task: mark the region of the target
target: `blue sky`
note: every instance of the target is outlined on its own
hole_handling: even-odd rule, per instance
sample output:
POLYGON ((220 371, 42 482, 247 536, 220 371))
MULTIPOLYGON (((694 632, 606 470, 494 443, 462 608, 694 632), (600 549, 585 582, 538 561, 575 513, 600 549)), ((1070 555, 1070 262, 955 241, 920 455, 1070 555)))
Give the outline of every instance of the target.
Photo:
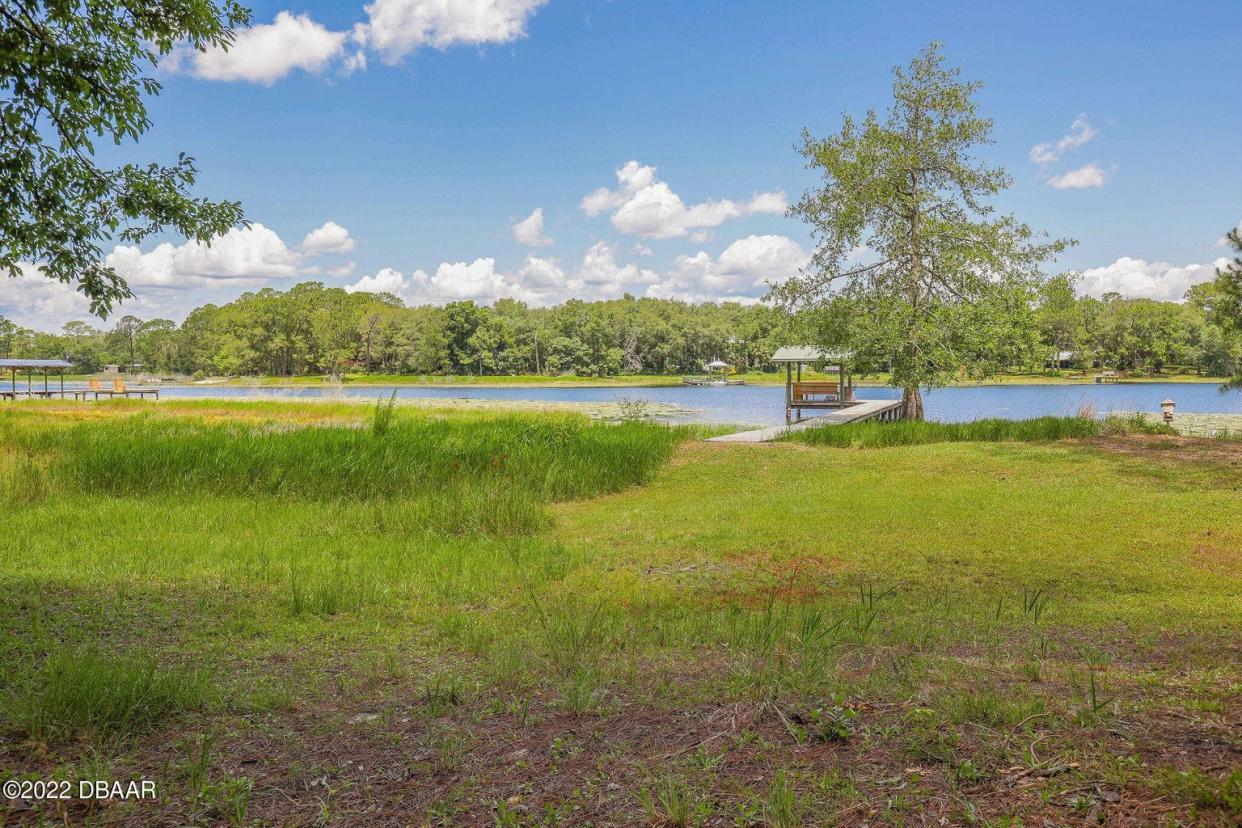
MULTIPOLYGON (((228 301, 243 291, 315 278, 333 285, 394 290, 410 303, 514 295, 535 303, 621 294, 750 299, 805 260, 811 241, 802 223, 781 215, 779 193, 791 200, 815 180, 793 148, 804 125, 820 135, 838 128, 842 114, 887 107, 892 69, 935 38, 966 78, 982 80, 979 109, 995 121, 995 143, 981 155, 1011 171, 1015 184, 996 204, 1034 227, 1081 242, 1051 268, 1084 270, 1084 289, 1178 299, 1189 284, 1210 277, 1222 234, 1242 219, 1242 110, 1236 103, 1237 6, 1233 3, 960 3, 684 2, 629 0, 336 0, 332 2, 252 2, 255 26, 228 55, 176 55, 159 69, 165 93, 150 103, 155 126, 139 145, 110 150, 105 160, 170 159, 181 149, 197 157, 204 194, 241 200, 254 227, 203 251, 175 240, 115 251, 110 258, 139 294, 126 311, 179 318, 196 303, 228 301), (514 230, 538 208, 543 220, 514 230)), ((57 288, 21 278, 0 293, 0 314, 47 329, 84 315, 81 302, 57 288)))

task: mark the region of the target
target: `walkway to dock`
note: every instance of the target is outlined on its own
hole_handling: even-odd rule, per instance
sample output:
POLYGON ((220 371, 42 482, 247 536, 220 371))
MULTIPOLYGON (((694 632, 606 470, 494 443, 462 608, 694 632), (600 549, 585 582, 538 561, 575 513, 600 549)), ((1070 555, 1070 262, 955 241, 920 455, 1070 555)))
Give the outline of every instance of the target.
POLYGON ((772 441, 788 433, 822 426, 839 425, 873 419, 900 419, 901 400, 862 400, 854 404, 830 413, 801 420, 790 425, 778 426, 717 436, 708 440, 716 442, 736 442, 755 443, 772 441))

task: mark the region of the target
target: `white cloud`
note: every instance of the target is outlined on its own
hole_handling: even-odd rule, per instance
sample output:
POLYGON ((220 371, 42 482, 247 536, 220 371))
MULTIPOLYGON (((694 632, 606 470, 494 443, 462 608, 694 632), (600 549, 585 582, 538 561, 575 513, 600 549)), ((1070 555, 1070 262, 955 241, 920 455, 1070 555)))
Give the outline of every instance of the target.
POLYGON ((734 242, 721 253, 718 262, 721 272, 727 274, 759 278, 777 278, 786 279, 795 275, 807 262, 809 257, 799 244, 785 236, 777 235, 751 235, 734 242))
POLYGON ((393 292, 409 304, 435 304, 468 299, 487 304, 501 298, 513 298, 535 305, 552 305, 573 297, 587 300, 616 298, 624 293, 701 301, 729 300, 756 301, 767 292, 767 282, 787 279, 807 263, 809 256, 797 242, 781 235, 752 235, 733 242, 715 259, 705 252, 678 257, 672 270, 663 273, 618 259, 619 245, 599 241, 587 249, 576 267, 567 271, 554 259, 530 255, 513 271, 498 271, 494 258, 479 258, 471 262, 441 263, 432 274, 420 269, 407 276, 389 267, 346 287, 346 291, 393 292))
MULTIPOLYGON (((138 246, 116 245, 102 261, 126 281, 135 295, 114 308, 113 313, 130 313, 147 318, 182 318, 191 308, 209 302, 221 302, 220 292, 258 287, 274 281, 324 274, 339 278, 349 276, 356 266, 351 262, 325 270, 314 264, 314 257, 322 253, 353 250, 354 244, 346 229, 330 221, 307 234, 301 245, 290 246, 274 231, 260 223, 232 229, 209 245, 189 240, 179 244, 164 241, 145 253, 138 246)), ((23 276, 14 279, 0 278, 0 313, 18 323, 41 330, 53 330, 72 318, 100 324, 89 312, 89 301, 76 291, 76 285, 68 285, 43 277, 35 265, 22 264, 23 276)))
POLYGON ((355 249, 356 243, 347 229, 333 221, 328 221, 307 234, 300 245, 302 251, 309 255, 328 253, 346 253, 355 249))
POLYGON ((515 282, 528 292, 551 296, 563 294, 567 281, 566 274, 553 259, 529 256, 518 271, 515 282))
POLYGON ((785 280, 794 275, 808 262, 809 256, 797 242, 781 235, 751 235, 733 242, 714 260, 703 250, 693 256, 683 255, 677 258, 671 278, 648 291, 652 295, 701 300, 728 298, 756 300, 766 293, 768 282, 785 280))
POLYGON ((617 246, 599 242, 588 248, 576 270, 567 273, 554 259, 530 255, 514 272, 497 271, 495 260, 489 257, 479 258, 471 262, 442 263, 431 273, 418 269, 407 277, 389 267, 346 286, 349 291, 387 291, 396 294, 409 304, 441 303, 468 299, 487 304, 501 298, 513 298, 536 305, 556 304, 569 298, 613 298, 627 291, 642 292, 663 279, 660 273, 629 263, 619 263, 616 259, 617 246))
POLYGON ((137 246, 119 245, 105 258, 105 264, 111 267, 134 288, 145 286, 176 288, 199 287, 227 281, 243 284, 255 284, 268 279, 282 279, 299 275, 301 255, 288 247, 274 231, 259 223, 247 227, 234 228, 208 245, 193 241, 175 245, 166 241, 145 254, 137 246))
POLYGON ((554 304, 570 298, 593 299, 615 298, 625 292, 642 292, 663 278, 658 272, 629 263, 617 262, 618 246, 598 241, 586 251, 577 267, 571 272, 566 272, 554 259, 529 256, 513 276, 506 279, 518 292, 514 296, 536 304, 554 304))
POLYGON ((334 268, 329 268, 323 271, 327 275, 332 277, 341 278, 350 276, 356 268, 356 263, 351 261, 334 268))
POLYGON ((612 298, 630 289, 641 285, 645 286, 660 280, 660 276, 655 271, 639 267, 631 263, 623 265, 617 263, 615 257, 617 247, 600 241, 587 250, 570 286, 592 297, 603 296, 612 298))
MULTIPOLYGON (((217 287, 222 284, 251 286, 269 281, 319 273, 321 269, 307 262, 313 257, 325 253, 339 253, 354 250, 355 242, 346 229, 331 220, 307 234, 298 247, 290 247, 276 232, 260 223, 232 229, 209 245, 193 241, 176 244, 165 241, 146 253, 136 246, 118 245, 105 257, 104 264, 111 267, 134 288, 148 287, 177 289, 217 287)), ((353 270, 352 263, 326 271, 331 275, 344 276, 353 270)))
POLYGON ((372 46, 386 63, 395 63, 407 55, 424 46, 442 49, 459 44, 477 45, 509 42, 524 36, 527 21, 547 0, 375 0, 366 7, 368 22, 355 28, 355 38, 372 46))
POLYGON ((343 287, 348 292, 389 293, 400 296, 404 294, 408 287, 407 279, 398 271, 391 268, 383 268, 374 275, 361 278, 357 283, 343 287))
POLYGON ((768 214, 783 215, 788 207, 786 197, 783 192, 768 192, 756 194, 747 205, 748 212, 757 214, 761 213, 768 214))
POLYGON ((504 274, 496 272, 494 258, 477 258, 471 263, 461 262, 440 264, 432 276, 421 270, 415 271, 411 278, 414 291, 430 300, 444 300, 451 301, 472 299, 476 301, 485 302, 506 296, 521 298, 520 291, 507 281, 504 274))
POLYGON ((300 69, 312 74, 319 74, 342 53, 348 33, 330 31, 304 14, 299 15, 281 10, 271 24, 261 24, 239 31, 233 44, 226 50, 216 46, 200 52, 187 46, 178 47, 163 63, 171 71, 184 71, 197 78, 222 81, 246 81, 269 86, 295 69, 300 69))
POLYGON ((454 301, 471 300, 481 303, 490 303, 501 298, 513 298, 530 302, 540 302, 541 292, 522 284, 522 279, 551 281, 558 297, 564 280, 558 278, 559 269, 543 260, 530 258, 515 278, 496 270, 494 258, 477 258, 472 262, 441 263, 431 275, 422 269, 416 270, 407 277, 394 269, 387 267, 344 288, 348 291, 387 292, 398 296, 409 305, 438 304, 454 301))
POLYGON ((1178 267, 1165 262, 1149 262, 1129 257, 1121 257, 1108 266, 1089 269, 1082 272, 1080 286, 1085 294, 1097 297, 1110 292, 1116 292, 1127 298, 1147 298, 1165 301, 1181 301, 1191 285, 1215 279, 1215 269, 1226 264, 1228 260, 1221 258, 1210 264, 1190 264, 1178 267))
POLYGON ((21 326, 44 331, 56 330, 68 320, 89 317, 89 300, 69 285, 48 278, 36 266, 20 262, 21 275, 14 278, 0 275, 0 315, 21 326))
POLYGON ((1058 161, 1068 150, 1083 146, 1098 135, 1098 131, 1089 124, 1085 114, 1081 114, 1072 123, 1069 132, 1057 141, 1037 144, 1031 148, 1029 155, 1032 161, 1042 166, 1058 161))
POLYGON ((241 81, 270 85, 298 68, 310 74, 320 74, 335 64, 344 75, 367 69, 367 48, 375 49, 386 63, 393 64, 422 47, 445 49, 458 44, 477 45, 509 42, 524 36, 527 20, 548 0, 376 0, 365 7, 368 21, 354 24, 352 31, 331 31, 307 15, 280 10, 271 23, 258 24, 240 31, 229 49, 212 47, 200 52, 186 45, 177 46, 161 63, 170 72, 183 72, 204 80, 241 81))
POLYGON ((647 238, 671 238, 685 236, 693 231, 716 227, 727 221, 754 214, 783 214, 786 208, 786 197, 782 192, 757 193, 747 203, 728 200, 707 201, 689 206, 667 184, 656 177, 656 168, 631 160, 616 171, 618 189, 600 188, 582 199, 580 206, 587 215, 593 217, 612 210, 611 222, 618 231, 647 238))
POLYGON ((24 262, 18 264, 23 274, 17 278, 0 277, 0 315, 21 326, 40 331, 57 331, 68 321, 85 321, 93 326, 108 328, 113 320, 125 314, 133 314, 145 319, 160 318, 180 319, 196 302, 187 305, 184 294, 180 292, 167 297, 139 294, 114 307, 112 315, 105 321, 91 315, 89 300, 72 285, 50 279, 36 266, 24 262))
POLYGON ((1078 189, 1100 187, 1104 185, 1112 175, 1112 171, 1107 171, 1099 167, 1096 163, 1093 162, 1079 168, 1049 178, 1047 184, 1057 189, 1078 189))
POLYGON ((512 229, 514 237, 519 243, 530 247, 549 246, 554 242, 551 238, 544 236, 544 225, 543 210, 539 206, 529 216, 513 225, 512 229))
POLYGON ((362 49, 358 49, 351 55, 345 57, 342 63, 342 72, 347 75, 352 74, 357 71, 364 71, 367 67, 367 57, 366 52, 362 49))

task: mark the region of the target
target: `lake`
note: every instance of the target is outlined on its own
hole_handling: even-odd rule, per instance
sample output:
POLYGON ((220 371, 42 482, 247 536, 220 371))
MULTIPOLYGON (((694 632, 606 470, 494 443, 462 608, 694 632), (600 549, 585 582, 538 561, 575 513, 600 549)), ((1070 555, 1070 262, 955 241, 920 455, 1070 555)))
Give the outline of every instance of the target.
MULTIPOLYGON (((1180 412, 1211 413, 1242 413, 1242 392, 1219 393, 1220 384, 1145 383, 1141 384, 984 386, 947 388, 925 393, 925 411, 928 419, 957 422, 993 417, 1020 419, 1046 415, 1074 415, 1086 403, 1102 414, 1114 411, 1159 412, 1162 399, 1174 399, 1180 412)), ((784 423, 784 386, 689 387, 482 387, 478 386, 397 386, 398 398, 442 398, 594 403, 613 403, 625 399, 677 406, 690 411, 675 419, 720 423, 767 425, 784 423)), ((351 397, 374 398, 391 394, 393 387, 252 387, 215 385, 211 386, 167 386, 160 391, 163 398, 263 398, 284 397, 316 398, 351 397)), ((859 387, 856 392, 860 399, 899 399, 899 390, 885 387, 859 387)))

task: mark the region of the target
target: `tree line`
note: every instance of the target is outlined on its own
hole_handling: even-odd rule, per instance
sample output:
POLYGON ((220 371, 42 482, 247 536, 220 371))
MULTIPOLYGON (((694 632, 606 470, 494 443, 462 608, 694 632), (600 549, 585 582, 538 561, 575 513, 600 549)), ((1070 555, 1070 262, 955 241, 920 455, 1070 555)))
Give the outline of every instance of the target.
POLYGON ((506 298, 486 307, 467 300, 440 306, 407 307, 392 294, 352 293, 308 281, 283 292, 271 289, 245 294, 229 304, 196 307, 179 326, 168 320, 122 316, 109 331, 72 321, 57 334, 27 330, 0 318, 0 356, 65 358, 87 373, 109 364, 138 365, 147 372, 175 375, 256 375, 293 376, 355 372, 402 374, 492 375, 515 374, 606 376, 625 374, 672 374, 701 371, 704 362, 722 358, 745 370, 761 368, 774 348, 786 341, 790 320, 777 309, 763 305, 692 303, 632 297, 592 302, 571 300, 554 307, 534 307, 506 298))
MULTIPOLYGON (((106 330, 75 320, 55 334, 23 328, 0 317, 0 357, 67 358, 81 372, 94 372, 111 363, 169 376, 330 375, 351 372, 426 375, 670 375, 701 372, 705 362, 721 358, 740 371, 771 370, 767 360, 778 346, 816 341, 821 328, 850 326, 848 299, 819 309, 791 312, 770 304, 700 303, 633 297, 591 302, 571 300, 555 307, 534 307, 506 298, 487 306, 468 301, 409 307, 390 294, 354 293, 308 281, 283 292, 271 289, 245 294, 231 303, 196 307, 182 323, 125 315, 106 330)), ((1062 367, 1160 373, 1175 368, 1210 376, 1230 376, 1242 366, 1242 336, 1215 316, 1221 298, 1216 283, 1196 284, 1181 303, 1125 298, 1113 293, 1098 299, 1076 295, 1073 278, 1067 274, 1047 280, 1037 291, 1016 299, 1005 313, 987 315, 1008 320, 1001 335, 1009 344, 1000 363, 985 365, 988 371, 1036 371, 1062 367)), ((858 369, 882 370, 887 366, 859 364, 858 369)))

